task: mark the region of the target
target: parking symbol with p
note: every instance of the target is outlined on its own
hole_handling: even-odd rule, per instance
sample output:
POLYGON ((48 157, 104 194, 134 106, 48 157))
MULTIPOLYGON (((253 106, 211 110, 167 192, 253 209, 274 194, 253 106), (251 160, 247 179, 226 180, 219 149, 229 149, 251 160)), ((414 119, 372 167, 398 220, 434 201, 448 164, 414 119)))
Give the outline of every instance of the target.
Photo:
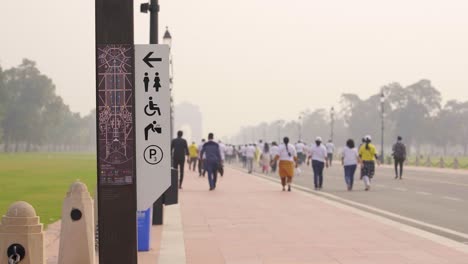
POLYGON ((147 147, 144 152, 144 158, 147 163, 153 165, 160 163, 163 158, 163 152, 161 148, 159 146, 155 145, 151 145, 147 147))

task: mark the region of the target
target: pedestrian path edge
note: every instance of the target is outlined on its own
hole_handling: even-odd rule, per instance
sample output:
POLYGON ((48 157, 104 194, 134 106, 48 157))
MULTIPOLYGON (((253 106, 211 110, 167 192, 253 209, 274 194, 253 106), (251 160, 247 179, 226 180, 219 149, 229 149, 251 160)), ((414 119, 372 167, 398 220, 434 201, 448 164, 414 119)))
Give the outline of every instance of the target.
MULTIPOLYGON (((468 253, 468 245, 434 234, 421 229, 416 228, 384 217, 379 215, 368 212, 348 205, 325 198, 319 195, 314 194, 313 191, 305 187, 299 186, 295 184, 291 184, 295 189, 299 191, 300 194, 307 196, 341 209, 355 213, 362 216, 393 227, 403 231, 429 240, 464 253, 468 253)), ((249 176, 251 176, 255 179, 266 182, 273 185, 276 185, 276 183, 280 183, 280 180, 272 178, 257 174, 253 174, 249 176)), ((239 170, 238 168, 232 167, 232 169, 239 170)))
POLYGON ((184 235, 181 217, 181 212, 180 205, 164 206, 164 224, 162 232, 160 252, 159 255, 158 264, 185 264, 186 262, 185 246, 184 235))

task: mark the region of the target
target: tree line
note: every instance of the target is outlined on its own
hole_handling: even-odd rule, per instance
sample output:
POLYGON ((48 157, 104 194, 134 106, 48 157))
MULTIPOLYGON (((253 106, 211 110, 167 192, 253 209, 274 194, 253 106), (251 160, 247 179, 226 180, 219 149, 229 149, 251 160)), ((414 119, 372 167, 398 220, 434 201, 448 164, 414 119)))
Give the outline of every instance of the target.
POLYGON ((72 112, 67 104, 65 104, 62 98, 56 94, 56 88, 51 78, 41 73, 37 67, 35 62, 24 58, 19 66, 4 70, 0 65, 0 143, 4 152, 33 151, 82 151, 94 149, 96 139, 95 132, 95 110, 83 117, 78 113, 72 112))
POLYGON ((243 127, 231 140, 238 143, 248 143, 263 139, 270 141, 277 141, 287 135, 295 142, 300 138, 306 142, 312 142, 316 136, 321 136, 324 140, 332 137, 336 145, 343 145, 347 138, 352 138, 358 141, 365 135, 371 135, 375 144, 380 147, 382 136, 382 107, 383 105, 384 148, 386 154, 390 154, 391 147, 395 141, 397 136, 401 135, 413 155, 439 155, 468 156, 468 101, 451 100, 443 104, 441 92, 433 86, 430 80, 424 79, 405 87, 395 82, 384 86, 376 93, 367 98, 362 98, 353 93, 346 93, 341 95, 338 111, 332 116, 332 109, 324 109, 306 110, 300 113, 297 120, 276 120, 270 123, 265 122, 243 127))

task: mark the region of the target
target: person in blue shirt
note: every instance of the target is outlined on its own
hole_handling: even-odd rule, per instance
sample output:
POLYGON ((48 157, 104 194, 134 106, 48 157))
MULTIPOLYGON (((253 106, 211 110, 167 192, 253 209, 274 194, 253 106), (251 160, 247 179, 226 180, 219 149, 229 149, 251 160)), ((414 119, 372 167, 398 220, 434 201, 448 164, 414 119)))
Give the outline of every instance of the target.
POLYGON ((208 137, 208 141, 203 145, 200 156, 203 157, 204 166, 208 174, 208 182, 209 180, 210 192, 216 188, 217 174, 218 166, 222 165, 222 161, 220 149, 219 144, 214 141, 214 137, 213 133, 209 133, 208 137))

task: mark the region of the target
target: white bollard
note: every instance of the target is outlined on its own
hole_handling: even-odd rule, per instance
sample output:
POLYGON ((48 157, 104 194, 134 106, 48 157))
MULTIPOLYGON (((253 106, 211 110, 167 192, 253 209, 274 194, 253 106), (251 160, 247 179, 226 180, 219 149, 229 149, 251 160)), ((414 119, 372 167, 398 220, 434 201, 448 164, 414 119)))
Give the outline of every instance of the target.
POLYGON ((63 204, 62 215, 59 256, 58 264, 95 264, 95 249, 94 218, 93 199, 91 198, 86 185, 78 181, 71 185, 63 204))
POLYGON ((9 208, 5 216, 3 216, 0 226, 0 264, 18 263, 23 264, 45 264, 45 257, 43 225, 40 222, 33 207, 26 202, 20 201, 12 204, 9 208))

